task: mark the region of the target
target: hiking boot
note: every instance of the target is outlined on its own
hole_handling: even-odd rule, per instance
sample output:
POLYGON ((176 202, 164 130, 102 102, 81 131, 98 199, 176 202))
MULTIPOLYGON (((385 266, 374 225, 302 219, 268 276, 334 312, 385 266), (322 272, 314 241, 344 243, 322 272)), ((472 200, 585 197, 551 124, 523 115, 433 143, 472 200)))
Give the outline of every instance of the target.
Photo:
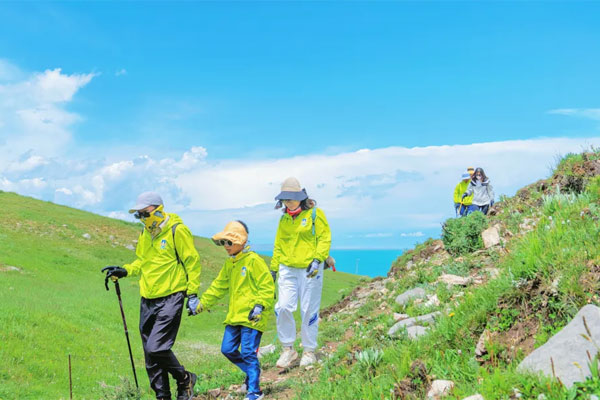
POLYGON ((196 383, 197 379, 196 374, 187 371, 187 378, 182 384, 178 384, 177 400, 191 400, 194 394, 194 387, 196 383))
POLYGON ((314 352, 306 351, 305 351, 301 359, 300 364, 301 367, 305 367, 312 364, 316 362, 317 360, 314 352))
POLYGON ((276 367, 281 368, 289 368, 292 363, 298 358, 298 353, 292 348, 294 347, 285 347, 284 350, 281 355, 276 364, 276 367))
POLYGON ((245 400, 260 400, 264 399, 264 395, 263 392, 258 392, 260 393, 251 393, 247 395, 244 399, 245 400))

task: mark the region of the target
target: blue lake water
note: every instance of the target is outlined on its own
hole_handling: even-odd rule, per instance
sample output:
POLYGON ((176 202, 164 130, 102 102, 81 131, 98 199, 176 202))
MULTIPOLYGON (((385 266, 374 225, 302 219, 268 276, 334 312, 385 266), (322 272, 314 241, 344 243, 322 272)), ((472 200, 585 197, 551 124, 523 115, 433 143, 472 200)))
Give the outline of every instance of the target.
MULTIPOLYGON (((337 250, 331 249, 330 254, 336 261, 336 269, 340 271, 372 277, 382 276, 386 276, 393 262, 396 258, 402 254, 402 250, 362 250, 354 249, 350 250, 343 249, 337 250)), ((259 251, 260 254, 271 255, 273 252, 263 251, 259 251)))

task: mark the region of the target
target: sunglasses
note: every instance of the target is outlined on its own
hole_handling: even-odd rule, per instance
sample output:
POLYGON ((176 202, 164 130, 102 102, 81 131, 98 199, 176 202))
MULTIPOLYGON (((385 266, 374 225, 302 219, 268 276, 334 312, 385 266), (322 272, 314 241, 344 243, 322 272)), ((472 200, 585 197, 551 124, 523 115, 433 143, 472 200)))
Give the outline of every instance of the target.
POLYGON ((147 218, 151 217, 150 216, 150 212, 146 211, 137 211, 133 214, 136 219, 147 218))
POLYGON ((225 239, 222 239, 214 241, 215 243, 216 244, 220 246, 226 246, 224 245, 231 246, 233 245, 233 242, 229 240, 225 239))

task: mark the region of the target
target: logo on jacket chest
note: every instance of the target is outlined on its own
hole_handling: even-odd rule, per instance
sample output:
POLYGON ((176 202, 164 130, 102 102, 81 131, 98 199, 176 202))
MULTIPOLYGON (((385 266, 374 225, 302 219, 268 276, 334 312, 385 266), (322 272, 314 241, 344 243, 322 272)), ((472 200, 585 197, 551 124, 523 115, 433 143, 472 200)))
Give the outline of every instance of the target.
POLYGON ((306 226, 307 224, 307 219, 305 218, 304 217, 301 221, 301 226, 306 226))
POLYGON ((167 243, 166 239, 162 239, 160 243, 160 249, 162 250, 166 249, 167 243))
POLYGON ((244 265, 241 269, 241 276, 244 277, 246 276, 247 272, 247 267, 245 266, 244 265))

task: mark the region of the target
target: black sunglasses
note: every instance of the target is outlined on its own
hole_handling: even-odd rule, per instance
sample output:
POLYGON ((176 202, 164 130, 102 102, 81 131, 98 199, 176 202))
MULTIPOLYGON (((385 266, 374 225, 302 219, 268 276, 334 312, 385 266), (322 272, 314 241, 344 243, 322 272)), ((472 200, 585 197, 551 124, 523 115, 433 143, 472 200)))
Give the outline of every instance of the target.
POLYGON ((219 239, 221 240, 216 240, 215 243, 216 244, 220 246, 226 246, 224 245, 231 246, 233 245, 233 242, 229 240, 225 239, 219 239))
POLYGON ((147 211, 137 211, 134 213, 134 217, 137 219, 146 218, 150 217, 150 213, 147 211))

